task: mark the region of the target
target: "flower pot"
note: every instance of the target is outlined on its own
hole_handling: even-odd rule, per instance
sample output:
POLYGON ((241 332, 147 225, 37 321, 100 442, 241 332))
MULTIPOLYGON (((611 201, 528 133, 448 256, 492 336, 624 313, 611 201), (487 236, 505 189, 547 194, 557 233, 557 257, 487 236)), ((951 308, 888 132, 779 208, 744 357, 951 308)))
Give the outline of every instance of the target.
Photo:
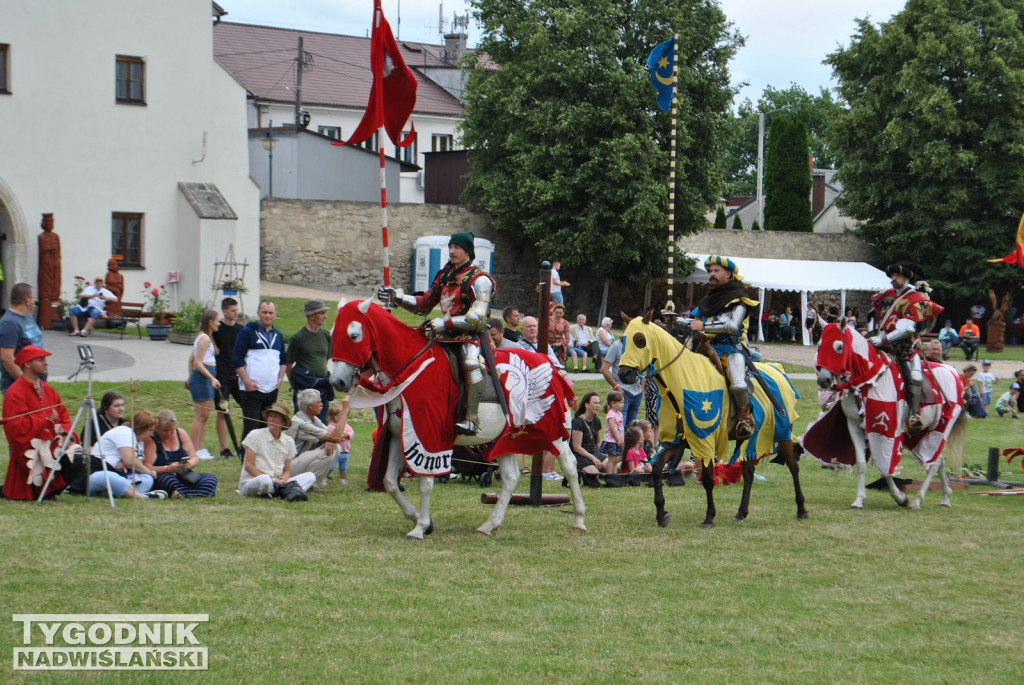
POLYGON ((237 289, 222 289, 222 292, 225 297, 233 297, 238 296, 239 292, 237 289))
POLYGON ((51 322, 52 330, 65 332, 71 329, 70 321, 67 319, 60 319, 54 318, 51 322))
POLYGON ((146 324, 147 332, 150 340, 159 341, 163 341, 167 339, 171 326, 168 324, 146 324))
POLYGON ((171 330, 167 334, 167 340, 172 343, 191 345, 194 341, 198 334, 198 332, 187 332, 171 330))

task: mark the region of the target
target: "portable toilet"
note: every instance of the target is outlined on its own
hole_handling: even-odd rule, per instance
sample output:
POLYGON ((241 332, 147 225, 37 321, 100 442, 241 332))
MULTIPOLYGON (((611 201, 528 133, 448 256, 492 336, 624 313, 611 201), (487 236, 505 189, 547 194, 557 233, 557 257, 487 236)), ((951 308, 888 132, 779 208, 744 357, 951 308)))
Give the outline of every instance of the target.
MULTIPOLYGON (((413 265, 413 277, 412 288, 413 292, 422 292, 428 290, 436 275, 448 261, 448 248, 449 236, 427 236, 417 239, 414 244, 413 265)), ((474 263, 480 268, 489 273, 493 273, 494 244, 490 241, 476 236, 474 242, 475 258, 474 263)))

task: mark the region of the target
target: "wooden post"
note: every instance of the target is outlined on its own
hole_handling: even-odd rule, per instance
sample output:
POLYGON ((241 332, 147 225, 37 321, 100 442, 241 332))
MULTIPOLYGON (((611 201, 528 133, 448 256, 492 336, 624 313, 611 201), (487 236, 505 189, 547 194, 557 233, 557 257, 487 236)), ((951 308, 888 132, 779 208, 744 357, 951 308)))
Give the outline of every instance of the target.
POLYGON ((999 480, 999 449, 996 447, 990 447, 988 453, 988 460, 986 478, 993 483, 999 480))
MULTIPOLYGON (((548 352, 549 324, 549 309, 551 278, 551 263, 545 260, 541 265, 539 274, 538 295, 538 339, 537 349, 540 354, 547 356, 548 352)), ((530 479, 530 505, 539 507, 543 501, 543 464, 544 452, 538 452, 533 455, 530 479)))

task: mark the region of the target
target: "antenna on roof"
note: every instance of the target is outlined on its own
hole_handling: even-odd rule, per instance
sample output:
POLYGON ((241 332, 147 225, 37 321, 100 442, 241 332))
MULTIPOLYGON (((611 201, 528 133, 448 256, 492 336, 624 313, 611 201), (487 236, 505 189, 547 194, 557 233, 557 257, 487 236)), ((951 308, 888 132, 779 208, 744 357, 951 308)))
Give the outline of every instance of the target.
POLYGON ((397 30, 396 39, 400 41, 401 31, 401 0, 398 0, 396 13, 397 15, 397 30))
POLYGON ((468 28, 468 23, 469 15, 468 12, 460 17, 457 13, 453 13, 452 30, 453 33, 457 32, 459 28, 462 28, 464 33, 468 28))
POLYGON ((443 34, 444 32, 443 6, 443 1, 439 5, 439 34, 443 34))

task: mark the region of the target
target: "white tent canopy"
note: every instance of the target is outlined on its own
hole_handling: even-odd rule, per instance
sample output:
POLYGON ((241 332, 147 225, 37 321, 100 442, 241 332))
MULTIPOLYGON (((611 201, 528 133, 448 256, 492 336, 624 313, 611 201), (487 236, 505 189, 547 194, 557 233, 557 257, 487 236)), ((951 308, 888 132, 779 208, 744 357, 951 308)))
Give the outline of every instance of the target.
MULTIPOLYGON (((765 290, 775 290, 801 293, 801 306, 798 315, 802 320, 806 307, 807 292, 841 292, 841 311, 845 311, 846 291, 851 290, 879 291, 890 287, 890 278, 882 271, 864 262, 844 262, 733 257, 746 285, 760 289, 759 301, 764 302, 765 290)), ((703 265, 708 254, 688 254, 697 260, 697 266, 691 275, 680 280, 690 283, 708 283, 708 277, 703 265)), ((808 330, 801 325, 804 345, 811 344, 808 330)), ((765 340, 758 316, 758 340, 765 340)))

